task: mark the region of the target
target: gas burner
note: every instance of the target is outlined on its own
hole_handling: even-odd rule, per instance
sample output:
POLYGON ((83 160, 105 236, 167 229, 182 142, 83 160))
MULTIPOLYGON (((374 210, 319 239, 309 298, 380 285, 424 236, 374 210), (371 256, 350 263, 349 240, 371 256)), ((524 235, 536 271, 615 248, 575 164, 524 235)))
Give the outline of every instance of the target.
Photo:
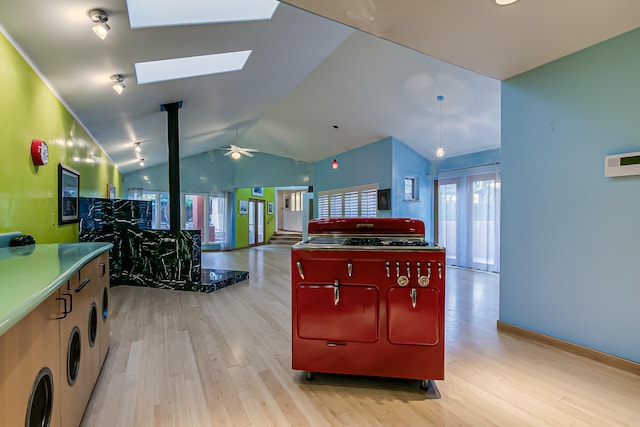
POLYGON ((405 239, 403 240, 392 240, 384 242, 383 245, 388 246, 429 246, 429 243, 423 240, 413 240, 405 239))
POLYGON ((359 246, 381 246, 384 244, 380 238, 362 237, 352 237, 345 239, 343 245, 359 246))

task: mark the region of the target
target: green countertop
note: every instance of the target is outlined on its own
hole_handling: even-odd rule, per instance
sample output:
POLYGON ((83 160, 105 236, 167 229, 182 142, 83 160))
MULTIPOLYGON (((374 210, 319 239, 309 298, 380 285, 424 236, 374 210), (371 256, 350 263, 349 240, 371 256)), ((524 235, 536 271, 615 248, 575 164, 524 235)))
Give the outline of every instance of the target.
POLYGON ((31 311, 56 291, 72 274, 94 258, 104 252, 112 248, 113 244, 100 242, 88 243, 44 244, 19 247, 0 248, 0 335, 2 335, 31 311))

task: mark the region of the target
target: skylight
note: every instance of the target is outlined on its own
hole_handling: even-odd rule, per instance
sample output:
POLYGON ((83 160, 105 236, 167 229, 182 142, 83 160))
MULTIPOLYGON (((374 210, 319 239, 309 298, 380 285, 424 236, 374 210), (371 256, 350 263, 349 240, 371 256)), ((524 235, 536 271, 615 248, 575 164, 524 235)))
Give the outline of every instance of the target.
POLYGON ((197 24, 266 20, 271 19, 279 3, 277 0, 145 0, 127 0, 129 19, 131 28, 186 25, 197 24))
POLYGON ((252 51, 248 50, 244 51, 171 59, 135 63, 135 67, 138 84, 143 84, 169 80, 208 75, 227 72, 241 70, 245 64, 252 51))

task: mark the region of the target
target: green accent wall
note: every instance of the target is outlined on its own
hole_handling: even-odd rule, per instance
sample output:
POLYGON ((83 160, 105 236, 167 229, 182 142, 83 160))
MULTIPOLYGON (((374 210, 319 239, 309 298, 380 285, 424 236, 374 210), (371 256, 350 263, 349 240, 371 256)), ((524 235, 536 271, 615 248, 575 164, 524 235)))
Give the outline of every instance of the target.
POLYGON ((263 187, 263 196, 258 196, 252 195, 252 188, 237 188, 235 194, 235 205, 234 209, 235 215, 235 248, 249 247, 248 228, 249 217, 248 214, 240 214, 239 204, 241 200, 246 202, 250 199, 265 200, 265 243, 270 239, 274 232, 275 227, 275 207, 273 214, 267 214, 268 202, 274 202, 275 191, 273 187, 263 187))
POLYGON ((58 225, 58 163, 64 164, 80 172, 80 196, 85 197, 106 197, 108 184, 115 184, 118 196, 122 196, 123 184, 122 175, 91 136, 65 107, 4 35, 0 33, 0 77, 3 87, 0 97, 0 145, 2 152, 0 159, 0 233, 18 231, 33 235, 38 243, 78 242, 78 224, 58 225), (48 165, 36 167, 31 160, 30 150, 32 138, 46 141, 49 149, 48 165))

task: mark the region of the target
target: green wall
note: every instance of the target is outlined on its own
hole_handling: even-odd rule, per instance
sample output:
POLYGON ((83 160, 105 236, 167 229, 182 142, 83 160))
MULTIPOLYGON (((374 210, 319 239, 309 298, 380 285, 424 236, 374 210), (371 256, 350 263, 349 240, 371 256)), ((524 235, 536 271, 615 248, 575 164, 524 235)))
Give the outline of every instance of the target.
POLYGON ((33 235, 38 243, 73 242, 78 240, 78 223, 58 226, 57 199, 58 162, 64 164, 80 172, 80 195, 84 197, 105 197, 108 183, 116 185, 118 197, 122 195, 123 183, 121 174, 92 137, 56 97, 4 35, 0 33, 0 79, 2 86, 0 97, 0 145, 2 152, 0 159, 0 233, 18 231, 33 235), (49 162, 46 166, 35 167, 31 161, 30 148, 32 139, 46 140, 49 150, 49 162))
POLYGON ((238 188, 235 193, 235 205, 234 209, 235 219, 235 248, 240 248, 249 246, 248 231, 248 214, 239 214, 239 204, 241 200, 247 201, 250 199, 265 200, 265 242, 268 241, 274 232, 275 220, 275 207, 273 214, 267 214, 267 207, 269 202, 274 202, 275 191, 273 187, 263 187, 263 196, 258 196, 252 195, 252 188, 238 188))

